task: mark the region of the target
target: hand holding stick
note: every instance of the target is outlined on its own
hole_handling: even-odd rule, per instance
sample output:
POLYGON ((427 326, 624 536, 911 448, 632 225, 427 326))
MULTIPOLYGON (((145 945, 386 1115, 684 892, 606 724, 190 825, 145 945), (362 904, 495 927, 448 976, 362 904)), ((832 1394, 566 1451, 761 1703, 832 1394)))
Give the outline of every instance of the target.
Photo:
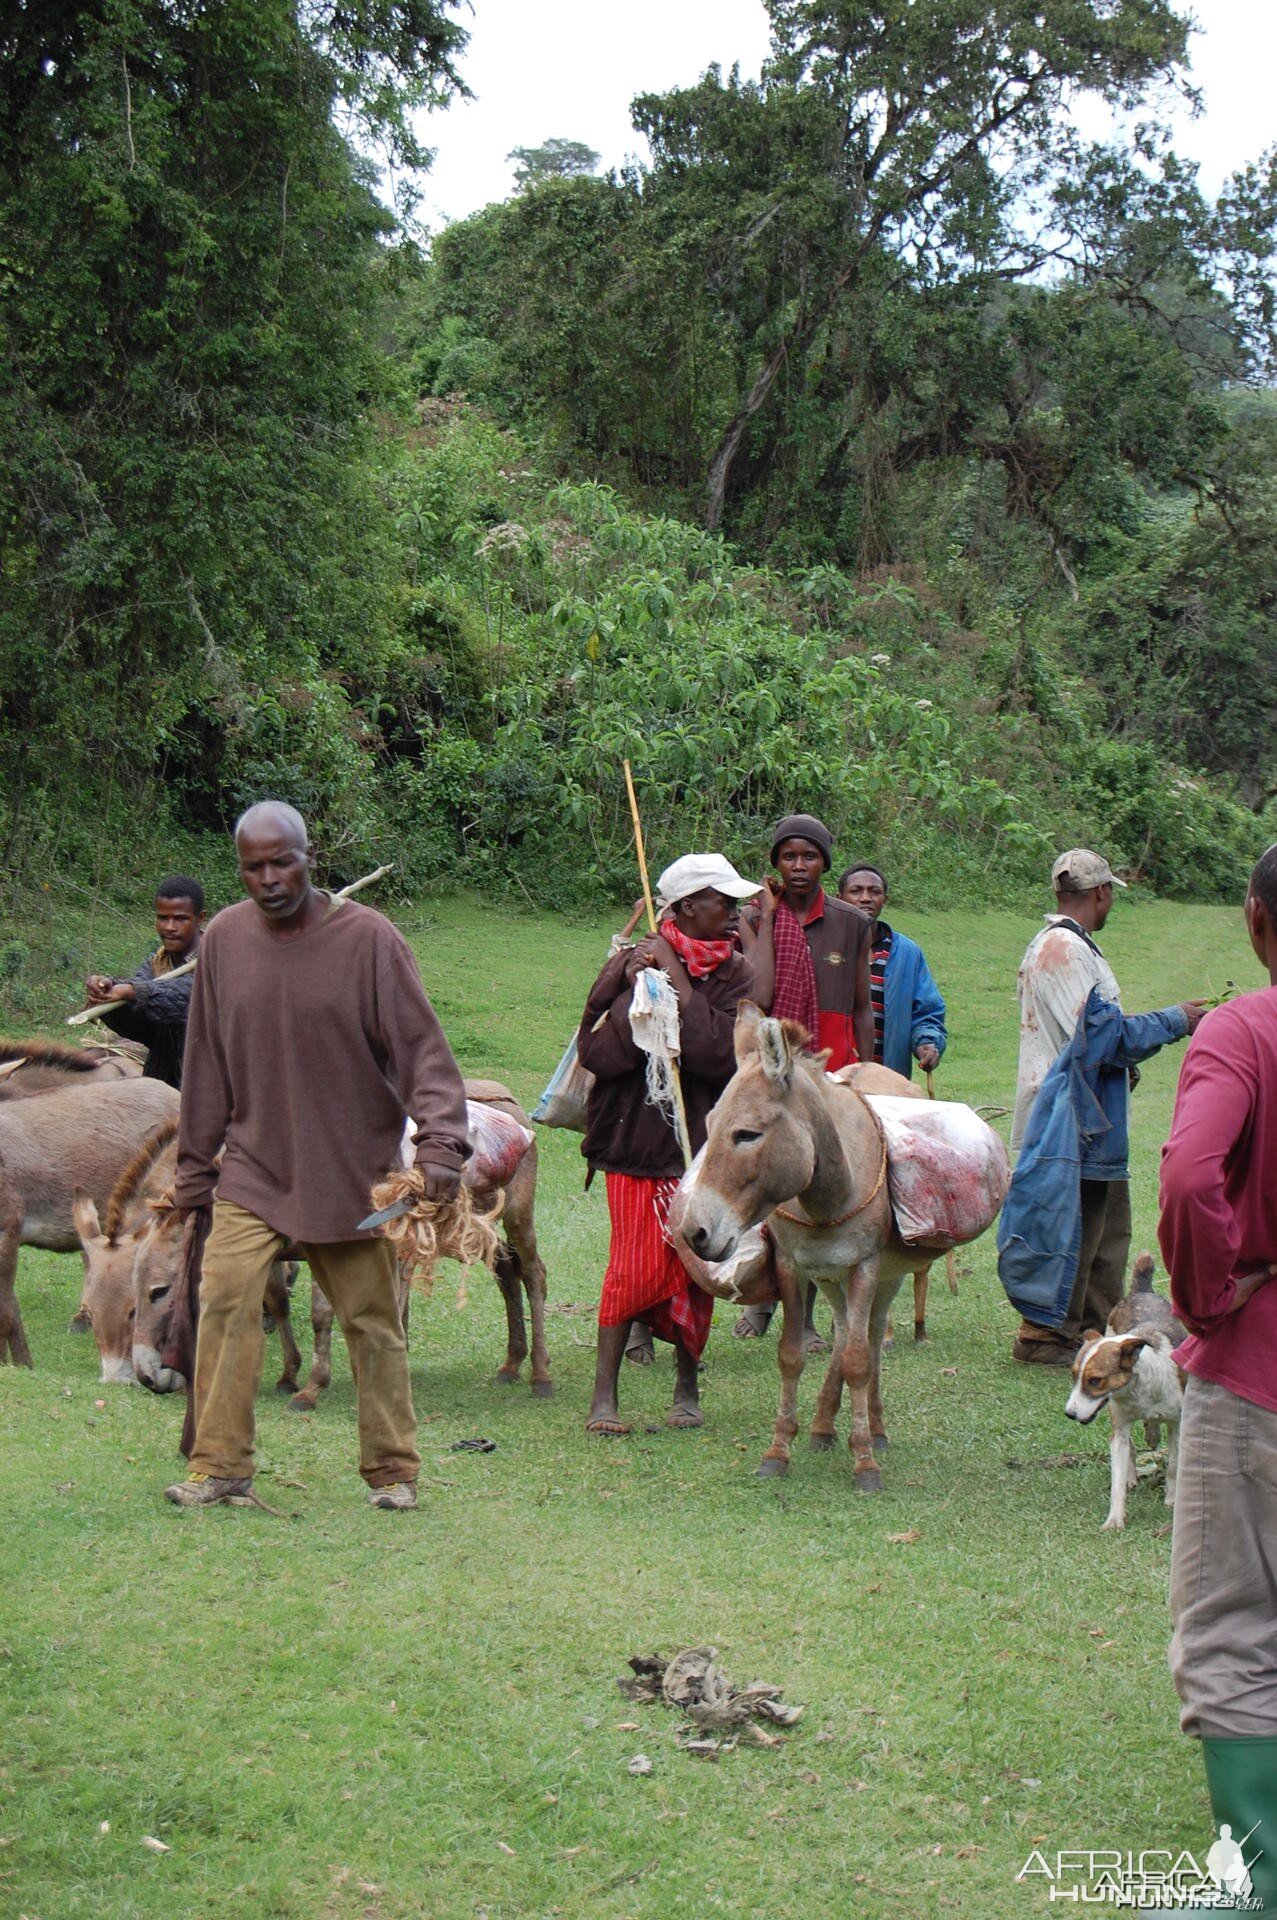
MULTIPOLYGON (((625 759, 623 766, 634 831, 636 850, 648 920, 649 931, 653 936, 658 932, 658 926, 648 872, 641 824, 633 778, 629 761, 625 759)), ((676 1131, 686 1167, 690 1168, 693 1159, 677 1060, 670 1060, 670 1071, 675 1103, 676 1131)))

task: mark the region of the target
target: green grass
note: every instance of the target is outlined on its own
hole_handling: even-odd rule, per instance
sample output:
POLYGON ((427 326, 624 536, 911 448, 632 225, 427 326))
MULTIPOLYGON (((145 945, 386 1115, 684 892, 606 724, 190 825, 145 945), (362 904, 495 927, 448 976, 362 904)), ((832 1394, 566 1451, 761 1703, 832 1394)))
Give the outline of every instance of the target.
MULTIPOLYGON (((300 1420, 265 1392, 259 1404, 260 1492, 295 1519, 237 1510, 181 1515, 158 1497, 175 1470, 181 1405, 98 1384, 92 1343, 64 1331, 77 1296, 77 1262, 25 1252, 19 1289, 37 1368, 0 1374, 0 1509, 4 1514, 0 1675, 0 1914, 47 1920, 572 1916, 592 1920, 858 1911, 977 1920, 1047 1913, 1046 1890, 1014 1881, 1031 1848, 1206 1846, 1209 1814, 1194 1748, 1179 1738, 1166 1661, 1167 1514, 1150 1488, 1134 1493, 1125 1535, 1100 1533, 1107 1500, 1107 1423, 1081 1433, 1063 1418, 1064 1381, 1011 1365, 1012 1315, 985 1242, 965 1257, 959 1298, 934 1281, 928 1347, 902 1341, 887 1360, 888 1492, 872 1501, 855 1495, 847 1452, 813 1457, 800 1442, 787 1482, 755 1479, 777 1398, 774 1347, 733 1342, 722 1306, 707 1355, 704 1431, 672 1434, 658 1425, 672 1379, 668 1355, 621 1383, 636 1435, 611 1445, 583 1437, 594 1333, 589 1314, 551 1314, 552 1403, 489 1385, 504 1337, 496 1292, 477 1276, 463 1312, 450 1274, 413 1317, 414 1376, 425 1459, 423 1512, 405 1517, 370 1512, 354 1470, 353 1400, 345 1362, 317 1415, 300 1420), (613 1684, 628 1655, 711 1641, 735 1678, 776 1680, 808 1712, 784 1747, 699 1762, 675 1749, 672 1714, 627 1703, 613 1684), (499 1442, 489 1456, 448 1453, 451 1441, 479 1434, 499 1442), (625 1763, 641 1750, 654 1771, 635 1779, 625 1763)), ((462 1064, 534 1098, 570 1031, 605 944, 603 932, 453 901, 404 920, 462 1064)), ((973 913, 911 916, 949 1000, 954 1038, 939 1077, 941 1093, 1009 1106, 1016 1046, 1014 973, 1033 921, 973 913)), ((1104 942, 1133 1011, 1255 978, 1237 913, 1122 901, 1104 942)), ((555 1304, 595 1301, 607 1242, 602 1190, 583 1195, 576 1136, 543 1135, 539 1226, 555 1304)), ((1150 1062, 1133 1110, 1136 1243, 1153 1242, 1157 1167, 1181 1053, 1150 1062)), ((144 919, 120 943, 145 950, 144 919)))

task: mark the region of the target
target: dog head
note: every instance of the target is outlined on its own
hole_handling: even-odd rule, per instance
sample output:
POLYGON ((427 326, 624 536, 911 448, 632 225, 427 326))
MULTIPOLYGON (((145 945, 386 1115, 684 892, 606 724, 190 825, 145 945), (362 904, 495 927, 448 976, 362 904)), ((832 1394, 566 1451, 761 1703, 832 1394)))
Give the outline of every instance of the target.
POLYGON ((1067 1415, 1082 1424, 1088 1424, 1115 1394, 1119 1393, 1130 1383, 1140 1354, 1149 1343, 1144 1336, 1135 1333, 1121 1336, 1093 1333, 1085 1341, 1072 1367, 1073 1385, 1065 1409, 1067 1415))

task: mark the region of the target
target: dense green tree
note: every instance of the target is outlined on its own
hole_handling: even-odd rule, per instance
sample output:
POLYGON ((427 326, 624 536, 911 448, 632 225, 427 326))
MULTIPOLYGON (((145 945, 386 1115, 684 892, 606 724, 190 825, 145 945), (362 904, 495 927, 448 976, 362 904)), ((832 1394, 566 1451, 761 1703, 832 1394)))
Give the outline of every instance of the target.
POLYGON ((548 179, 567 178, 592 175, 597 171, 601 155, 580 141, 551 137, 538 147, 517 147, 507 154, 507 159, 516 161, 515 182, 518 188, 536 185, 548 179))
POLYGON ((0 757, 7 864, 19 867, 41 845, 78 843, 105 811, 117 830, 158 771, 209 821, 295 753, 302 798, 327 808, 354 777, 358 726, 342 687, 387 649, 393 576, 367 414, 380 380, 370 330, 391 222, 332 115, 343 108, 366 143, 380 139, 393 157, 414 157, 408 112, 430 92, 450 84, 461 35, 441 7, 418 0, 314 0, 299 13, 289 0, 47 0, 7 3, 0 13, 0 326, 7 376, 0 393, 0 757))

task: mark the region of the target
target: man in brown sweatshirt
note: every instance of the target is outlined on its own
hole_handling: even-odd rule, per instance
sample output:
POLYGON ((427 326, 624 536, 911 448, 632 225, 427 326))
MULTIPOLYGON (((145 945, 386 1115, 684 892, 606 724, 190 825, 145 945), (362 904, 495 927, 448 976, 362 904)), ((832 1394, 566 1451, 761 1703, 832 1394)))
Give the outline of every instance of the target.
POLYGON ((253 1470, 254 1404, 263 1355, 262 1306, 268 1269, 290 1243, 300 1247, 346 1334, 357 1391, 361 1470, 375 1507, 415 1507, 419 1456, 394 1257, 387 1241, 355 1233, 375 1181, 398 1162, 406 1115, 417 1122, 416 1155, 430 1200, 455 1195, 468 1148, 463 1082, 403 938, 382 915, 314 887, 306 824, 292 808, 269 800, 249 809, 235 828, 240 871, 249 898, 218 914, 201 944, 188 1027, 175 1195, 184 1216, 212 1207, 212 1226, 204 1253, 193 1395, 196 1426, 188 1479, 165 1490, 178 1506, 209 1506, 249 1495, 253 1470))

